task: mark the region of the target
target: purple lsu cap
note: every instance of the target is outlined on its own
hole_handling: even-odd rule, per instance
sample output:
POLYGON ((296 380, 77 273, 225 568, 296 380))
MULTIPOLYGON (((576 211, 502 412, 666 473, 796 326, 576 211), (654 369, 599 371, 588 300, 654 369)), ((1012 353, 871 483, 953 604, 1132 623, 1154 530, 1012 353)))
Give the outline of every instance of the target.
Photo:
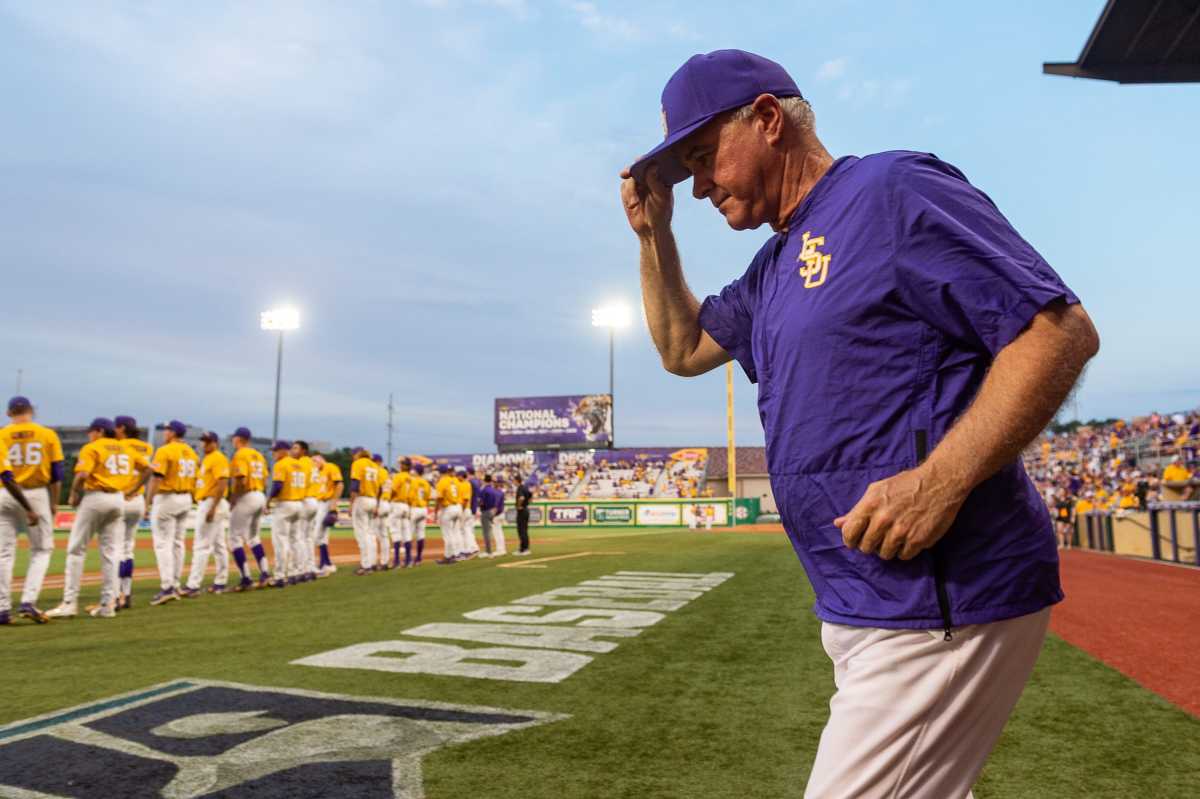
POLYGON ((170 430, 180 437, 186 436, 187 428, 185 424, 178 420, 171 420, 165 427, 170 430))
POLYGON ((114 424, 118 426, 123 426, 128 430, 133 430, 137 428, 137 424, 134 417, 127 415, 118 415, 114 417, 114 424))
POLYGON ((422 475, 425 469, 424 464, 417 463, 412 466, 414 472, 418 475, 422 475))
POLYGON ((273 451, 290 450, 291 446, 290 442, 283 440, 275 440, 273 447, 273 451))
POLYGON ((769 59, 741 50, 727 49, 692 56, 669 79, 662 93, 662 111, 665 140, 634 163, 630 170, 636 180, 643 181, 646 169, 652 164, 658 164, 660 178, 668 186, 684 181, 692 174, 672 152, 671 147, 696 131, 721 113, 752 103, 760 94, 771 94, 779 98, 803 97, 796 84, 783 67, 769 59))
POLYGON ((203 433, 200 438, 201 441, 210 441, 214 443, 219 443, 219 435, 214 431, 209 430, 203 433))
POLYGON ((238 428, 234 431, 233 436, 240 437, 249 441, 252 437, 251 432, 248 428, 243 426, 238 428))
POLYGON ((97 431, 105 433, 112 433, 114 430, 114 424, 112 420, 104 417, 95 417, 92 421, 88 429, 90 431, 97 431))
POLYGON ((382 463, 383 459, 381 455, 376 453, 372 455, 372 460, 376 463, 382 463))
POLYGON ((32 410, 32 405, 29 399, 24 396, 18 395, 12 397, 8 402, 7 408, 10 413, 23 413, 32 410))

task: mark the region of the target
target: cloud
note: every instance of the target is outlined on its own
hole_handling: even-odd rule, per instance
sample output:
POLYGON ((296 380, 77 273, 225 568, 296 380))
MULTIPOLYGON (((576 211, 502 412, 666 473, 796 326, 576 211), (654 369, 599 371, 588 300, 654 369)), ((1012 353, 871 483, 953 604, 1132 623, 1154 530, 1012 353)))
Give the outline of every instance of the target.
POLYGON ((636 41, 643 38, 643 31, 637 24, 625 18, 602 13, 595 3, 584 0, 567 0, 564 4, 567 8, 574 12, 580 24, 587 29, 599 34, 625 41, 636 41))
POLYGON ((816 79, 823 82, 835 80, 844 76, 848 64, 848 60, 845 56, 829 60, 821 64, 816 75, 816 79))

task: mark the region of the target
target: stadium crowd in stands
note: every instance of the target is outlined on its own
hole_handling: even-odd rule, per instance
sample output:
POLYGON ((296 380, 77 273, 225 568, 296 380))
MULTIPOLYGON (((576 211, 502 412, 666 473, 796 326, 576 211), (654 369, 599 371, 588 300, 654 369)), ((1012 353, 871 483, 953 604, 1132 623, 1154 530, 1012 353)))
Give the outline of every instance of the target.
POLYGON ((1148 503, 1188 501, 1200 498, 1200 483, 1196 476, 1197 458, 1200 451, 1200 410, 1167 414, 1154 413, 1129 420, 1120 419, 1046 432, 1025 454, 1025 464, 1059 526, 1063 546, 1069 543, 1069 528, 1078 516, 1085 513, 1119 513, 1147 508, 1148 503))

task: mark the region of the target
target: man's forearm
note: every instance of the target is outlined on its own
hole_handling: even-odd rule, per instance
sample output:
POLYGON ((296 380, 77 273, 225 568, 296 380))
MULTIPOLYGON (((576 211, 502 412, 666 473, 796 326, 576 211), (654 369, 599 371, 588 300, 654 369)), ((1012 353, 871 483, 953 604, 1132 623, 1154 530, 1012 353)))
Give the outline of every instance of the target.
POLYGON ((1053 418, 1075 383, 1085 364, 1098 350, 1098 337, 1089 319, 1079 306, 1061 305, 1042 311, 1018 337, 998 353, 974 401, 929 457, 926 466, 966 493, 1016 458, 1053 418))
POLYGON ((700 303, 689 288, 683 275, 680 257, 672 232, 668 230, 640 237, 640 270, 643 300, 646 317, 652 338, 667 369, 673 372, 683 368, 689 354, 695 351, 700 338, 699 313, 700 303))

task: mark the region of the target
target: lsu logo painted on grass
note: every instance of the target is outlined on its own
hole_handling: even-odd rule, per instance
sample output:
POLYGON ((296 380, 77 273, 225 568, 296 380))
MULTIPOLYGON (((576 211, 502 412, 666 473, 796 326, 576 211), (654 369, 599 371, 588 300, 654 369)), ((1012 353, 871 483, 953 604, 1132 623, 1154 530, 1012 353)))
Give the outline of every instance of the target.
POLYGON ((424 796, 421 763, 425 755, 444 747, 566 718, 560 715, 389 699, 368 698, 188 679, 86 705, 0 728, 0 796, 41 797, 154 797, 173 799, 247 796, 304 799, 335 795, 387 799, 418 799, 424 796))

